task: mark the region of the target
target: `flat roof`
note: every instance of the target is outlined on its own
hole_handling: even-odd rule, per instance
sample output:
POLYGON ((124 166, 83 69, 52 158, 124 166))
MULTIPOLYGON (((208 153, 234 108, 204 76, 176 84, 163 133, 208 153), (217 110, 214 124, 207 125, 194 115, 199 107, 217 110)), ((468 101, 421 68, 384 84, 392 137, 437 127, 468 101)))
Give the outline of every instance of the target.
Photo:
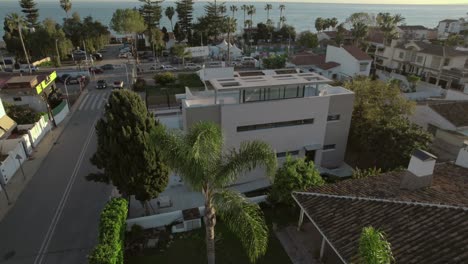
POLYGON ((10 78, 7 82, 7 84, 16 83, 30 83, 32 81, 37 79, 37 76, 35 75, 26 75, 24 76, 15 76, 10 78))
POLYGON ((237 77, 227 78, 211 79, 210 82, 215 90, 230 90, 235 89, 250 88, 272 86, 297 85, 327 84, 333 81, 323 76, 316 73, 298 73, 294 74, 292 73, 290 74, 265 75, 251 76, 237 77))

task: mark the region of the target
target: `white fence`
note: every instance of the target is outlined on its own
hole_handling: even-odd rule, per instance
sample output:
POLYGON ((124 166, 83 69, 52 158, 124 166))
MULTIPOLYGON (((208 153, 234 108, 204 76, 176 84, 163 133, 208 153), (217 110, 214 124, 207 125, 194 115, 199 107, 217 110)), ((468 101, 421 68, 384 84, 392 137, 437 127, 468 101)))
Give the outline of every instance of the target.
POLYGON ((4 184, 8 183, 20 166, 20 161, 22 165, 22 163, 27 159, 26 154, 23 146, 21 142, 17 142, 15 146, 13 142, 6 143, 2 145, 2 154, 6 154, 8 155, 5 160, 0 163, 0 179, 4 184), (21 157, 20 159, 16 159, 17 155, 21 157))
POLYGON ((63 101, 61 104, 52 110, 54 117, 54 118, 56 125, 60 124, 65 118, 69 111, 68 105, 66 101, 63 101))
POLYGON ((21 125, 17 126, 18 130, 26 130, 28 131, 28 135, 33 148, 37 147, 40 142, 46 134, 50 131, 51 127, 50 122, 46 121, 44 116, 42 116, 40 120, 33 124, 21 125))
MULTIPOLYGON (((127 220, 127 228, 129 231, 134 224, 139 225, 143 227, 143 229, 162 227, 169 225, 177 221, 183 221, 183 216, 181 210, 165 213, 142 217, 130 219, 127 220)), ((250 201, 254 203, 258 203, 266 201, 267 195, 257 196, 258 197, 246 198, 250 201)), ((205 211, 205 207, 200 205, 199 210, 202 217, 205 211)))
POLYGON ((26 133, 24 134, 19 135, 15 138, 13 138, 5 139, 2 144, 2 148, 9 144, 13 146, 13 145, 16 146, 16 144, 21 143, 23 147, 27 156, 30 156, 33 150, 33 146, 32 145, 28 134, 26 133))

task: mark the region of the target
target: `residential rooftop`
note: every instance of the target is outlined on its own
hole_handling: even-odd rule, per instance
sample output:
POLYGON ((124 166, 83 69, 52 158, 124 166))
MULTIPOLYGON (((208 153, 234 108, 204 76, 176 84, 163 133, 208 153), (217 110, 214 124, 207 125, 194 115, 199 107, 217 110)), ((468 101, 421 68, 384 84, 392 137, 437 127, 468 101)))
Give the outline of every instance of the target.
POLYGON ((461 127, 468 126, 468 101, 459 101, 455 102, 444 102, 432 103, 428 106, 441 116, 448 120, 452 124, 457 127, 461 127))
POLYGON ((455 47, 451 47, 429 43, 428 43, 424 41, 416 41, 412 40, 412 41, 405 42, 401 42, 396 45, 396 48, 398 48, 407 50, 412 43, 418 47, 419 47, 419 52, 434 55, 446 57, 464 56, 468 56, 468 51, 458 49, 455 47))

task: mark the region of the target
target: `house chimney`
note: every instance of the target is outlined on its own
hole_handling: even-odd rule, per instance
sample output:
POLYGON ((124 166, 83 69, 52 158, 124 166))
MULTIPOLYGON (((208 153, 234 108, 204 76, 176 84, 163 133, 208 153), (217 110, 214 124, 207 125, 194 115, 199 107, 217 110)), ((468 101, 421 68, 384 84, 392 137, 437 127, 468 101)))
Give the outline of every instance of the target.
POLYGON ((407 171, 403 176, 399 187, 403 189, 414 190, 421 188, 428 187, 432 184, 433 172, 437 157, 425 151, 417 149, 418 150, 413 151, 407 171))
POLYGON ((464 141, 463 148, 461 148, 457 157, 455 164, 462 167, 467 168, 468 168, 468 141, 464 141))

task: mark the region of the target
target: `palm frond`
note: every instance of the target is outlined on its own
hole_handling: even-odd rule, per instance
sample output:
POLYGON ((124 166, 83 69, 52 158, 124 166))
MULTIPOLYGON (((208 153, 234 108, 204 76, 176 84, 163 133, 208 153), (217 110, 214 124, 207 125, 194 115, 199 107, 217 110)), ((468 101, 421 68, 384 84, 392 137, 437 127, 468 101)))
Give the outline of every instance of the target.
POLYGON ((225 223, 228 228, 239 238, 244 248, 247 252, 249 258, 252 263, 255 263, 258 258, 266 254, 268 243, 268 230, 262 212, 257 204, 249 202, 248 200, 236 192, 228 190, 224 190, 214 194, 213 202, 219 216, 225 223))
POLYGON ((227 154, 223 156, 223 163, 216 178, 216 186, 225 186, 226 184, 234 182, 238 176, 254 169, 260 164, 266 168, 268 177, 273 177, 277 166, 277 161, 275 153, 269 144, 261 141, 251 141, 249 142, 242 142, 240 146, 239 150, 232 149, 227 154))

